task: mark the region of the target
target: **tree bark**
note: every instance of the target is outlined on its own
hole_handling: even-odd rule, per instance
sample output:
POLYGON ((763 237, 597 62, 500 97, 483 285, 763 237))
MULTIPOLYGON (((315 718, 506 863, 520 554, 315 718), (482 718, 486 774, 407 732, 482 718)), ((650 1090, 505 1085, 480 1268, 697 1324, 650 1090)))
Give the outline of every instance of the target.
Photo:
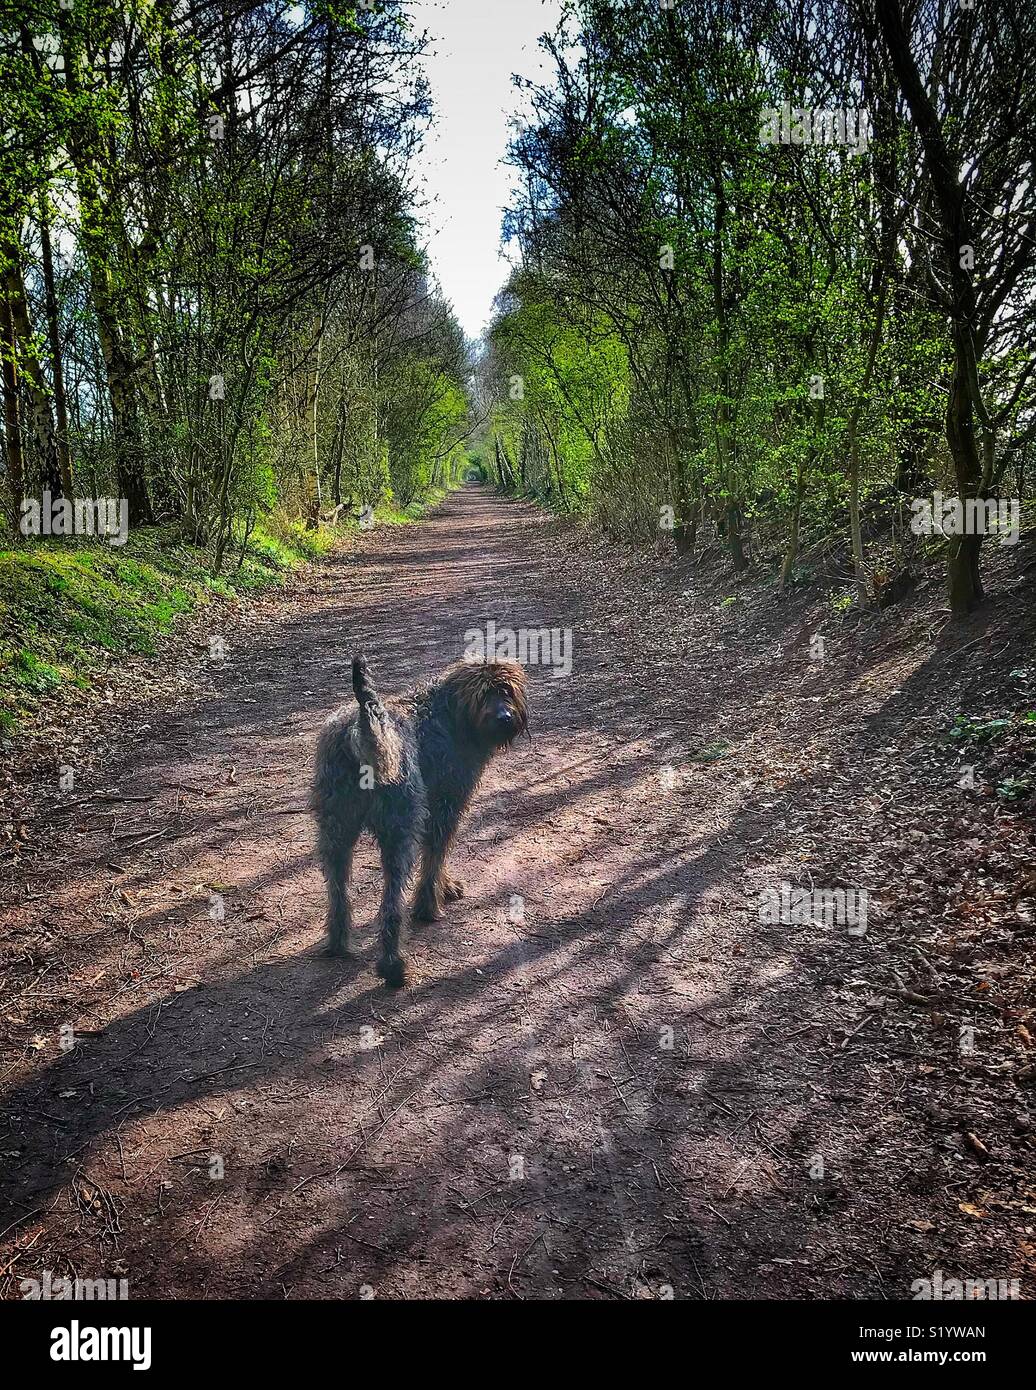
MULTIPOLYGON (((976 433, 976 416, 985 416, 978 385, 978 352, 974 337, 976 302, 974 285, 961 263, 962 247, 973 245, 962 188, 937 113, 922 82, 911 51, 898 0, 877 0, 875 13, 892 66, 920 136, 942 234, 942 252, 949 283, 950 305, 943 306, 950 320, 954 361, 946 418, 946 436, 954 466, 958 494, 963 503, 982 494, 983 472, 976 433)), ((985 598, 978 567, 982 536, 962 536, 951 552, 948 568, 950 607, 955 620, 965 617, 985 598)), ((993 440, 986 438, 986 451, 992 450, 993 440)))
POLYGON ((882 272, 882 276, 864 376, 847 428, 850 462, 850 492, 849 496, 851 540, 858 601, 861 609, 870 605, 870 588, 863 546, 860 512, 860 464, 858 430, 860 417, 867 398, 883 330, 887 292, 887 280, 882 272))
POLYGON ((74 484, 69 437, 63 354, 60 338, 60 329, 46 191, 40 195, 40 224, 47 324, 53 377, 58 461, 64 495, 70 498, 74 496, 74 484))
POLYGON ((16 342, 14 323, 8 302, 5 296, 0 301, 0 374, 2 378, 6 456, 12 503, 12 521, 15 537, 21 537, 18 527, 25 493, 24 462, 22 447, 16 342))
POLYGON ((22 372, 24 388, 31 404, 32 429, 40 462, 41 487, 55 495, 61 494, 62 488, 50 395, 43 374, 30 318, 21 267, 20 247, 13 233, 7 228, 0 246, 0 257, 6 264, 4 272, 4 296, 12 321, 15 341, 14 346, 22 372))
MULTIPOLYGON (((110 240, 108 222, 113 215, 108 194, 102 191, 96 169, 97 131, 85 123, 89 118, 81 116, 69 125, 68 148, 76 175, 76 190, 79 202, 81 239, 88 267, 92 303, 97 319, 98 335, 105 364, 112 413, 115 479, 120 495, 127 500, 131 524, 150 523, 155 519, 143 472, 144 453, 136 385, 137 364, 121 326, 117 308, 117 293, 108 259, 110 240)), ((70 22, 70 11, 57 9, 66 87, 71 98, 82 99, 81 46, 70 22)))

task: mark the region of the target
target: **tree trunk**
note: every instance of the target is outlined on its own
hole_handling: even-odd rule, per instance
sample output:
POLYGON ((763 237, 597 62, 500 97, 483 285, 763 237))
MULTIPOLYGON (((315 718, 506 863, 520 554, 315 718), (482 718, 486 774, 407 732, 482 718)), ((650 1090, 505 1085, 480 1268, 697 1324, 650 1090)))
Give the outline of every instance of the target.
POLYGON ((63 358, 50 233, 46 191, 42 191, 40 199, 40 224, 46 311, 54 388, 55 413, 57 430, 56 440, 63 495, 70 498, 74 496, 74 484, 70 448, 63 358))
POLYGON ((674 542, 677 554, 682 556, 693 555, 696 541, 696 518, 688 522, 680 522, 674 529, 674 542))
POLYGON ((800 457, 796 480, 796 490, 792 516, 791 532, 788 546, 782 566, 779 582, 779 588, 782 593, 790 580, 798 557, 801 519, 801 510, 804 492, 804 468, 800 457))
POLYGON ((2 371, 2 384, 6 456, 12 503, 12 520, 15 537, 21 536, 18 526, 21 514, 21 505, 25 495, 24 464, 21 437, 16 340, 13 318, 7 299, 0 300, 0 367, 2 371))
POLYGON ((498 472, 500 477, 502 490, 512 492, 517 491, 517 482, 513 466, 507 454, 506 449, 501 443, 497 435, 495 441, 498 472))
POLYGON ((670 429, 669 438, 673 467, 676 477, 677 522, 674 528, 674 542, 677 554, 683 556, 693 554, 696 541, 697 523, 697 509, 692 499, 684 456, 675 429, 670 429))
POLYGON ((850 481, 849 500, 851 541, 854 569, 854 576, 859 606, 864 609, 870 605, 870 589, 863 544, 860 511, 860 466, 857 430, 853 421, 850 443, 850 481))
POLYGON ((548 479, 549 477, 549 461, 553 457, 557 478, 559 497, 563 508, 569 509, 568 501, 563 479, 563 475, 561 459, 550 430, 547 424, 545 414, 540 411, 540 417, 548 443, 548 479))
POLYGON ((728 318, 723 239, 725 231, 727 205, 722 171, 718 169, 713 172, 714 209, 712 282, 714 309, 716 315, 719 370, 719 394, 714 423, 718 461, 718 474, 729 499, 726 506, 726 541, 735 572, 742 572, 749 566, 742 538, 743 518, 737 499, 738 480, 734 476, 735 472, 730 440, 734 424, 730 404, 732 387, 728 358, 730 339, 728 318))
MULTIPOLYGON (((946 433, 955 473, 959 498, 964 502, 980 495, 982 474, 974 428, 974 411, 969 372, 964 364, 969 347, 958 341, 965 335, 963 326, 955 325, 955 364, 947 408, 946 433)), ((962 535, 951 548, 948 566, 948 577, 950 608, 953 619, 964 619, 986 598, 979 571, 979 557, 982 535, 962 535)))
POLYGON ((965 616, 984 600, 985 594, 980 575, 979 560, 982 536, 971 534, 956 538, 948 563, 949 596, 951 612, 956 618, 965 616))
POLYGON ((336 507, 340 507, 342 503, 341 487, 342 479, 342 470, 346 425, 346 415, 344 401, 340 401, 339 405, 338 422, 334 441, 333 492, 333 500, 336 507))
POLYGON ((743 525, 744 520, 741 508, 736 501, 729 501, 725 513, 728 546, 732 561, 734 573, 743 572, 748 568, 748 560, 744 544, 743 525))
POLYGON ((680 523, 675 529, 674 538, 677 554, 682 556, 693 555, 695 550, 699 520, 699 511, 695 507, 689 521, 680 523))
MULTIPOLYGON (((80 215, 80 233, 88 267, 91 296, 105 365, 112 413, 116 487, 128 504, 131 524, 150 523, 155 519, 143 472, 144 452, 135 381, 137 365, 118 316, 119 296, 108 261, 112 233, 109 223, 116 216, 109 189, 102 189, 96 166, 98 135, 92 115, 82 114, 69 125, 68 148, 75 171, 80 215)), ((82 46, 65 9, 57 9, 66 87, 69 95, 82 104, 82 46)), ((92 108, 83 106, 84 114, 92 108)))
POLYGON ((859 421, 868 393, 884 324, 887 283, 883 273, 879 292, 863 381, 848 424, 850 467, 850 492, 849 496, 851 540, 858 602, 861 608, 868 607, 870 600, 870 589, 864 554, 860 513, 860 466, 858 433, 859 421))
POLYGON ((24 386, 31 404, 32 428, 40 461, 40 475, 42 488, 57 496, 62 492, 62 484, 50 397, 39 359, 37 346, 32 329, 21 269, 20 247, 9 228, 0 245, 0 258, 7 262, 4 274, 4 295, 12 321, 24 386))
MULTIPOLYGON (((875 11, 889 59, 921 139, 925 157, 925 167, 933 193, 932 208, 939 216, 941 246, 949 287, 949 303, 945 308, 952 332, 954 365, 946 416, 946 435, 955 470, 958 495, 962 502, 981 496, 985 476, 992 470, 982 467, 976 435, 976 416, 986 425, 985 450, 991 465, 995 440, 982 404, 979 383, 981 345, 975 341, 976 293, 972 279, 961 263, 960 248, 974 244, 963 188, 939 117, 914 61, 898 0, 877 0, 875 11)), ((962 536, 951 550, 948 574, 951 613, 956 620, 967 616, 984 597, 978 564, 981 536, 962 536)))

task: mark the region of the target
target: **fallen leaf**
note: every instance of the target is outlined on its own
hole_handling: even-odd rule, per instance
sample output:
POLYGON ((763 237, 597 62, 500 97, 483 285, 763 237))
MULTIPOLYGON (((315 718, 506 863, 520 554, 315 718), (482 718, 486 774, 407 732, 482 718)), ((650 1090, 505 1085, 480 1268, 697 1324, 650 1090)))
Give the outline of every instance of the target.
POLYGON ((992 1156, 991 1152, 979 1137, 973 1132, 967 1132, 965 1139, 967 1145, 979 1160, 984 1162, 989 1160, 992 1156))

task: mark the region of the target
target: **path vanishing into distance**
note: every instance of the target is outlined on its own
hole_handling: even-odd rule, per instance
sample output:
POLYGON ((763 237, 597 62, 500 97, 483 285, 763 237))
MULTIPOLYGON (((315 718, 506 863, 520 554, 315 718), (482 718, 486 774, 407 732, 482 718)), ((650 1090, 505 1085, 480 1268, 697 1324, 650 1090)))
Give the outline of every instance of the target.
MULTIPOLYGON (((865 936, 759 922, 757 893, 782 881, 865 885, 881 854, 865 816, 873 785, 859 772, 890 740, 883 710, 910 697, 907 645, 853 679, 809 678, 794 624, 745 640, 737 616, 692 593, 674 617, 665 579, 522 504, 467 486, 416 526, 378 528, 228 625, 224 661, 195 660, 194 699, 140 716, 52 822, 47 849, 5 880, 8 952, 3 1015, 1 1293, 18 1297, 18 1280, 45 1270, 82 1278, 127 1277, 131 1297, 899 1298, 962 1244, 944 1223, 970 1189, 952 1192, 913 1088, 924 1047, 882 1013, 881 913, 865 936), (324 717, 348 695, 351 652, 366 652, 379 689, 389 695, 459 659, 468 628, 571 628, 572 675, 529 667, 533 738, 492 764, 452 858, 468 896, 411 938, 408 988, 387 992, 373 972, 380 873, 373 843, 362 841, 354 881, 356 958, 342 962, 322 956, 324 899, 305 802, 315 740, 324 717)), ((909 790, 885 782, 879 796, 909 800, 909 790)))

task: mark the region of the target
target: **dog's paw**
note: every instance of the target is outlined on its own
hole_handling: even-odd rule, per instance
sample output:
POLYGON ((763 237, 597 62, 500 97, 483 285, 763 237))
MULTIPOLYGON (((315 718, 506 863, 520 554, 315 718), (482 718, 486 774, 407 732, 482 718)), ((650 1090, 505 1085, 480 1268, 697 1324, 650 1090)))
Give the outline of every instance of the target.
POLYGON ((328 941, 323 948, 322 954, 330 958, 343 959, 348 959, 351 955, 348 939, 338 939, 328 941))
POLYGON ((448 878, 444 877, 441 881, 441 890, 446 901, 455 901, 464 897, 465 893, 465 885, 461 880, 453 878, 448 878))
POLYGON ((421 894, 415 901, 412 912, 412 917, 415 922, 434 922, 440 920, 442 916, 442 907, 440 902, 430 894, 421 894))
POLYGON ((376 972, 390 988, 402 988, 406 981, 404 961, 398 957, 380 957, 376 965, 376 972))

